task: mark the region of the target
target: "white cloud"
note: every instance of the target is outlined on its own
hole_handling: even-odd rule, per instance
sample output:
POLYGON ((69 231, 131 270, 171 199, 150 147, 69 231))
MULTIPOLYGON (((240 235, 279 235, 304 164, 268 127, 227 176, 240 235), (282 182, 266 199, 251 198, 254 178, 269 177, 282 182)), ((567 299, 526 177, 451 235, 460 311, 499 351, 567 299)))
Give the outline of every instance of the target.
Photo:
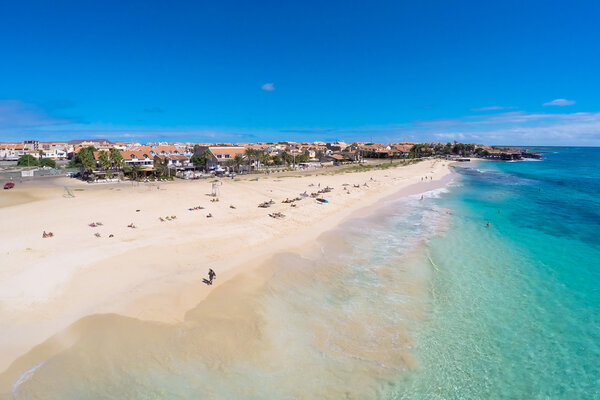
POLYGON ((23 102, 16 100, 0 100, 0 130, 11 129, 22 129, 34 127, 50 126, 60 124, 69 123, 70 121, 66 119, 58 118, 48 115, 46 111, 33 104, 23 102))
MULTIPOLYGON (((468 143, 473 143, 503 145, 563 145, 600 146, 600 113, 546 113, 505 112, 491 114, 466 116, 457 118, 417 121, 397 125, 377 126, 369 126, 326 130, 329 137, 343 138, 347 141, 355 140, 359 141, 372 139, 379 142, 418 141, 424 142, 435 141, 451 141, 455 140, 468 143)), ((323 127, 315 133, 323 136, 323 127)))
POLYGON ((415 141, 448 141, 457 140, 470 143, 526 145, 567 145, 600 146, 600 112, 553 113, 510 111, 470 115, 454 118, 413 121, 400 124, 341 128, 333 127, 299 127, 278 129, 220 128, 193 126, 173 128, 156 126, 152 127, 106 124, 95 122, 84 123, 76 120, 56 118, 37 106, 13 100, 0 101, 0 140, 4 141, 34 138, 42 140, 61 140, 92 137, 101 137, 114 140, 124 138, 196 141, 236 141, 300 139, 304 138, 333 140, 342 139, 348 142, 372 140, 380 142, 415 141))
POLYGON ((487 107, 474 108, 470 110, 475 111, 492 111, 505 110, 517 108, 512 106, 505 107, 507 106, 485 106, 487 107))
POLYGON ((274 84, 272 83, 266 83, 261 86, 261 88, 262 90, 267 91, 274 91, 275 89, 274 84))
POLYGON ((543 106, 569 106, 575 104, 575 101, 573 100, 561 99, 556 99, 549 102, 543 104, 543 106))

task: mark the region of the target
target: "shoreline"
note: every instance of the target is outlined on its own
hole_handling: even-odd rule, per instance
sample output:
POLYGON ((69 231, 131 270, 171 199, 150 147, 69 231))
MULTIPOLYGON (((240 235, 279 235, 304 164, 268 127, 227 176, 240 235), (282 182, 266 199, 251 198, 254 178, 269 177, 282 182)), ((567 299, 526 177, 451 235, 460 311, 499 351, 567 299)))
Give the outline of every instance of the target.
MULTIPOLYGON (((27 356, 26 352, 36 344, 43 342, 81 318, 97 313, 114 313, 143 320, 168 323, 183 322, 186 313, 205 299, 213 290, 244 272, 250 271, 271 256, 282 252, 297 251, 313 243, 322 234, 334 228, 344 221, 373 212, 373 205, 385 202, 387 198, 405 197, 443 187, 449 182, 451 174, 449 166, 438 165, 434 173, 435 179, 427 183, 417 181, 419 175, 414 175, 415 170, 428 173, 435 166, 434 162, 425 161, 414 166, 400 167, 390 170, 362 172, 342 175, 282 179, 293 183, 333 179, 338 182, 355 179, 365 180, 365 174, 376 176, 382 184, 375 193, 358 198, 347 207, 339 207, 324 217, 307 225, 296 226, 292 232, 277 232, 276 225, 272 236, 261 242, 251 244, 251 252, 242 252, 218 258, 205 255, 202 263, 207 267, 212 262, 220 262, 216 284, 212 287, 206 287, 201 280, 206 273, 205 268, 188 267, 178 268, 175 275, 156 274, 151 281, 138 282, 133 287, 125 285, 108 299, 81 307, 68 315, 62 315, 62 324, 36 326, 49 334, 36 342, 29 341, 25 351, 13 352, 12 360, 0 365, 0 369, 11 375, 7 368, 14 361, 27 356), (402 180, 404 184, 399 187, 387 184, 399 179, 399 175, 405 175, 402 180), (279 233, 283 237, 272 239, 279 233), (413 172, 412 176, 403 172, 413 172)), ((129 249, 109 257, 100 258, 95 264, 86 266, 83 271, 76 271, 80 295, 83 289, 89 289, 89 283, 111 275, 119 277, 124 274, 106 265, 119 260, 135 258, 143 254, 146 259, 160 258, 163 249, 152 249, 153 242, 146 246, 129 249), (97 264, 104 264, 103 269, 97 264)), ((200 249, 185 241, 171 247, 172 252, 178 255, 178 265, 192 262, 188 254, 200 249)), ((126 273, 135 282, 137 275, 147 273, 143 268, 135 268, 126 273)), ((77 298, 77 289, 71 281, 71 287, 64 288, 70 299, 77 298)), ((338 200, 341 196, 341 187, 336 187, 338 200)), ((224 240, 217 237, 217 242, 224 240)))

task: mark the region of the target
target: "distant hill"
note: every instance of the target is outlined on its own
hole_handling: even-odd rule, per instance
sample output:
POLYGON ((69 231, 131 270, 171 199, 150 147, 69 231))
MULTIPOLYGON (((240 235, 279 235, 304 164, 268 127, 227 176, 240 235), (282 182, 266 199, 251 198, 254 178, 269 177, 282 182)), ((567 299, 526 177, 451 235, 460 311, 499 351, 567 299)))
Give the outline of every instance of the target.
POLYGON ((109 141, 110 140, 99 138, 96 138, 92 139, 80 139, 67 141, 67 143, 72 145, 79 144, 83 142, 89 142, 87 141, 96 142, 100 142, 113 143, 109 141))

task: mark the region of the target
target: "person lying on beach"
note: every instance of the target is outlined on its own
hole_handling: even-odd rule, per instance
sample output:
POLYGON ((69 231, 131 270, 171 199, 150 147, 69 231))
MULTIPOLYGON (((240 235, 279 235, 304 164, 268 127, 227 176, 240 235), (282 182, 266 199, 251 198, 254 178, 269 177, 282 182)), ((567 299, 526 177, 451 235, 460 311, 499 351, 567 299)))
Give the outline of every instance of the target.
POLYGON ((96 227, 97 225, 97 224, 93 222, 88 225, 91 227, 96 227))
POLYGON ((128 225, 127 226, 127 227, 132 228, 136 228, 136 226, 132 223, 128 225))
POLYGON ((109 237, 110 238, 114 237, 114 235, 112 234, 110 234, 109 237))
POLYGON ((165 222, 165 219, 161 217, 159 217, 159 219, 161 222, 165 222))
POLYGON ((42 237, 45 238, 52 237, 54 236, 52 232, 48 232, 47 234, 44 230, 42 237))
POLYGON ((209 214, 205 216, 208 218, 212 218, 213 217, 211 213, 209 213, 209 214))
POLYGON ((228 206, 232 209, 236 209, 236 207, 232 205, 228 206))
POLYGON ((93 235, 96 236, 98 238, 102 237, 101 236, 100 233, 97 232, 93 235))

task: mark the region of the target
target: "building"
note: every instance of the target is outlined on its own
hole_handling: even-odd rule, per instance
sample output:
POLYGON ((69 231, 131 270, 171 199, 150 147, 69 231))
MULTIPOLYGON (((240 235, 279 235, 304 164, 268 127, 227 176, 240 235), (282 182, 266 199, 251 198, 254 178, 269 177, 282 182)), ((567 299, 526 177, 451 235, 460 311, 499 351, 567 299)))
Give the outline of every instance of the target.
POLYGON ((219 166, 224 167, 229 160, 234 160, 237 155, 244 156, 245 154, 245 147, 229 146, 201 146, 196 149, 194 154, 197 155, 202 154, 207 150, 211 153, 211 157, 208 161, 206 167, 209 169, 213 169, 219 166))
POLYGON ((2 143, 0 146, 0 160, 13 161, 18 160, 21 156, 25 154, 25 149, 23 144, 11 143, 2 143))
POLYGON ((140 150, 123 150, 125 151, 120 151, 121 155, 126 166, 132 166, 134 165, 146 167, 148 166, 153 167, 154 159, 150 151, 140 150))
POLYGON ((326 145, 327 149, 328 149, 335 152, 338 151, 342 151, 346 149, 349 145, 347 143, 338 141, 338 142, 327 143, 326 145))

